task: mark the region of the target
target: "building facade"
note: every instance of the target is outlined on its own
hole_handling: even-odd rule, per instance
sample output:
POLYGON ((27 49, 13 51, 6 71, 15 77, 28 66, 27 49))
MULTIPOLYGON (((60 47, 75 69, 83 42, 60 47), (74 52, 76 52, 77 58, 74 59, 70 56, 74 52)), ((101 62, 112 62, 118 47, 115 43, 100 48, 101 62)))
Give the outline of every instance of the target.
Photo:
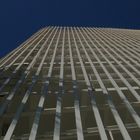
POLYGON ((40 30, 26 41, 6 56, 0 59, 0 139, 3 140, 47 140, 110 140, 140 140, 140 37, 140 31, 122 29, 100 28, 70 27, 47 27, 40 30))

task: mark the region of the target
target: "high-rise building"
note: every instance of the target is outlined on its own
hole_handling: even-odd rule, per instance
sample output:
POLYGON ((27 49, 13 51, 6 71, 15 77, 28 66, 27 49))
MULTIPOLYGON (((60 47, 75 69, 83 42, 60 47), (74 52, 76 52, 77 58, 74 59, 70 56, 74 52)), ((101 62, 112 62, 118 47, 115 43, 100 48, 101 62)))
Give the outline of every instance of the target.
POLYGON ((61 140, 132 140, 140 140, 140 37, 140 31, 123 29, 100 28, 68 27, 47 27, 40 30, 26 41, 6 56, 0 59, 0 139, 7 140, 11 139, 14 140, 61 140))

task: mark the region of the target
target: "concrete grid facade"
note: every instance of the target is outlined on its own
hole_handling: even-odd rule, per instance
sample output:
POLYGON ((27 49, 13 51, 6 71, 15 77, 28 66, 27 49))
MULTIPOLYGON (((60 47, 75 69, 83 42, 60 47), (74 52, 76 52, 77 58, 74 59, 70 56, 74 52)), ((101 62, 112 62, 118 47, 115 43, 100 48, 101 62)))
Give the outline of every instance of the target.
POLYGON ((16 140, 22 139, 23 140, 53 140, 65 139, 72 140, 139 140, 140 136, 140 38, 140 31, 121 29, 102 28, 52 27, 47 27, 40 30, 17 48, 0 60, 0 139, 7 140, 11 139, 16 140))

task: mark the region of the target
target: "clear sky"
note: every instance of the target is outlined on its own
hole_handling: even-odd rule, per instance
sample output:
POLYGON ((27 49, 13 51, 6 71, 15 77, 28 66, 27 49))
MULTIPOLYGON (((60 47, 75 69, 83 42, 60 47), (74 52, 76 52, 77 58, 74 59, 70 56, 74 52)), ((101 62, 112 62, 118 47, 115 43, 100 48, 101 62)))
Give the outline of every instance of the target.
POLYGON ((42 27, 50 25, 69 26, 83 26, 108 27, 129 28, 140 29, 140 0, 0 0, 0 58, 15 48, 19 45, 35 32, 42 27))

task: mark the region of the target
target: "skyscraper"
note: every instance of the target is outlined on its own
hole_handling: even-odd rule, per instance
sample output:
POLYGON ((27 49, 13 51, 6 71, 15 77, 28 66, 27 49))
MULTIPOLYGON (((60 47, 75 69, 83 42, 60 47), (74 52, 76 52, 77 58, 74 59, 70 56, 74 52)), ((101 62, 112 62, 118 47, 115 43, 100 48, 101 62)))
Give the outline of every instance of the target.
POLYGON ((140 136, 140 38, 140 31, 121 29, 101 28, 67 27, 47 27, 40 30, 26 41, 6 56, 0 60, 0 138, 6 140, 12 139, 17 140, 21 139, 24 140, 46 140, 60 140, 58 139, 67 140, 132 140, 139 140, 140 136))

